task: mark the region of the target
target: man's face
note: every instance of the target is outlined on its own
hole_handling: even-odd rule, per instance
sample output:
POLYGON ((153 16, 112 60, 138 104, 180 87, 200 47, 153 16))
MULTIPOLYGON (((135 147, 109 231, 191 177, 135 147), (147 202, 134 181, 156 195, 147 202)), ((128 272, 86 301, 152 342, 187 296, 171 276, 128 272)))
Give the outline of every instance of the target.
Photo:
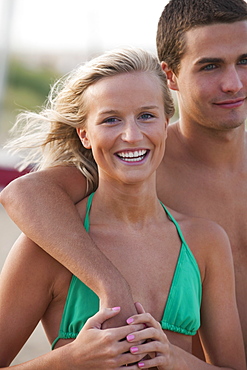
POLYGON ((229 24, 218 24, 207 26, 198 27, 189 31, 185 34, 186 46, 186 51, 181 61, 181 65, 178 76, 174 76, 175 83, 172 88, 178 91, 180 114, 182 120, 202 125, 206 127, 222 130, 238 127, 243 123, 247 116, 247 21, 242 21, 229 24))

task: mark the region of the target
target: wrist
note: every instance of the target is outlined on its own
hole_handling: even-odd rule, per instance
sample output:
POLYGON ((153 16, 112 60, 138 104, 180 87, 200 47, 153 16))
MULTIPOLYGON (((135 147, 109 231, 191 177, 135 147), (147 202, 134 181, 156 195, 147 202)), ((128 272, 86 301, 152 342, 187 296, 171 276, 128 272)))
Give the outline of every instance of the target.
POLYGON ((172 353, 173 362, 174 366, 173 365, 174 370, 190 370, 191 368, 186 360, 187 356, 193 356, 187 352, 184 351, 184 350, 177 346, 172 344, 170 344, 170 346, 172 353))
POLYGON ((81 358, 81 353, 79 353, 75 344, 75 340, 59 348, 54 350, 54 351, 58 351, 58 364, 57 369, 62 370, 69 370, 78 369, 81 363, 81 359, 79 365, 78 362, 78 358, 82 359, 81 358))
POLYGON ((104 307, 111 307, 120 306, 120 307, 124 304, 131 302, 131 304, 134 304, 132 296, 132 293, 129 285, 125 279, 120 279, 120 278, 108 285, 105 285, 102 289, 99 295, 101 308, 104 307))

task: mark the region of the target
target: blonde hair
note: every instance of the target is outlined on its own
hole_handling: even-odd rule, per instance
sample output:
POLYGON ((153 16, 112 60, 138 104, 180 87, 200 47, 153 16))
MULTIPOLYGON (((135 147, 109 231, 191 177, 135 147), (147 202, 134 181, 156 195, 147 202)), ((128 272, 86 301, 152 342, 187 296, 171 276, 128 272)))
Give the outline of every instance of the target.
POLYGON ((87 191, 89 193, 95 190, 98 184, 98 177, 97 166, 94 160, 91 149, 84 148, 76 132, 76 127, 82 127, 86 124, 87 114, 85 92, 89 86, 104 78, 124 73, 139 71, 149 72, 157 76, 160 82, 163 93, 165 114, 169 118, 173 115, 174 111, 173 101, 169 90, 167 86, 166 75, 162 70, 157 58, 144 50, 138 49, 125 48, 111 51, 91 60, 57 81, 51 89, 47 102, 43 110, 39 113, 27 112, 20 113, 11 132, 14 133, 16 138, 10 141, 6 146, 13 152, 17 152, 23 155, 19 167, 21 171, 31 165, 34 170, 40 170, 54 166, 62 166, 74 165, 81 171, 86 178, 88 186, 87 191))

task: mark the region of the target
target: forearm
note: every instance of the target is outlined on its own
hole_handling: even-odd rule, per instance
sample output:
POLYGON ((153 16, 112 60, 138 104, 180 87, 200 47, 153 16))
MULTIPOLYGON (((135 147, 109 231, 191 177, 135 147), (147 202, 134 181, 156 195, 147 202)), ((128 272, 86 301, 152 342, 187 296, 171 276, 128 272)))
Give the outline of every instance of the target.
POLYGON ((0 361, 0 369, 6 369, 11 368, 18 370, 45 370, 49 369, 56 370, 70 370, 74 369, 75 370, 80 368, 76 368, 72 362, 73 358, 73 354, 71 353, 69 345, 67 345, 62 347, 48 353, 44 355, 38 357, 27 362, 12 366, 3 366, 4 362, 1 358, 0 361))

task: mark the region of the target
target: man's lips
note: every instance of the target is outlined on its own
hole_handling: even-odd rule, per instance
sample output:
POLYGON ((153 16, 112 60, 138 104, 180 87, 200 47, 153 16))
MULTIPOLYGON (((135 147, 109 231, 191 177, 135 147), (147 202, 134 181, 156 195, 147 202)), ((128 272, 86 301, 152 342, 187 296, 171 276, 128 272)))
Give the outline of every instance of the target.
POLYGON ((216 105, 223 108, 228 108, 232 109, 233 108, 237 108, 241 106, 245 101, 246 98, 239 98, 235 99, 229 99, 222 101, 221 101, 214 103, 216 105))

